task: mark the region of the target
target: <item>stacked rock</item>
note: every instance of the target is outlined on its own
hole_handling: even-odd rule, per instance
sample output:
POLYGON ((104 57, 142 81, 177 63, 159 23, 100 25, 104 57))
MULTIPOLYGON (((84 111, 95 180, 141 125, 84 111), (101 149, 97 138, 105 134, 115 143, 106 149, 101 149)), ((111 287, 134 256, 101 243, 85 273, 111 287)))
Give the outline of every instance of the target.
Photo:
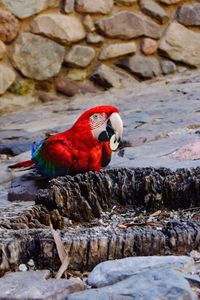
MULTIPOLYGON (((23 0, 1 0, 0 6, 0 96, 8 90, 17 90, 9 87, 24 78, 34 81, 45 81, 50 80, 54 90, 59 92, 59 80, 73 83, 76 87, 75 91, 80 92, 79 81, 92 80, 99 87, 107 88, 114 87, 123 87, 127 85, 135 84, 140 81, 176 72, 181 64, 196 68, 200 66, 200 3, 184 3, 179 0, 137 0, 108 0, 33 0, 29 1, 23 0)), ((72 96, 77 92, 70 93, 66 87, 62 93, 72 96)), ((95 91, 93 85, 91 91, 95 91)))

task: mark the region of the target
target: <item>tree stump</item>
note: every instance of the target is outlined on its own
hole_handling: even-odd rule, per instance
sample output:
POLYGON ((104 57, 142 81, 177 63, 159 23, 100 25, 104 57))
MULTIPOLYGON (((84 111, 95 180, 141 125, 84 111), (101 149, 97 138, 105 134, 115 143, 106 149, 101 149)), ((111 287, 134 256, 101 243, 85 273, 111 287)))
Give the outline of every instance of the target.
POLYGON ((142 169, 137 169, 133 170, 125 169, 114 169, 102 171, 99 173, 95 172, 91 172, 74 176, 59 177, 50 181, 49 187, 39 192, 36 202, 44 205, 50 210, 57 208, 61 215, 68 217, 73 220, 78 222, 85 221, 90 221, 95 217, 100 218, 101 212, 106 210, 114 205, 129 205, 135 208, 143 206, 146 210, 153 211, 160 209, 167 208, 171 209, 186 208, 196 206, 200 206, 200 168, 192 169, 180 169, 175 172, 165 168, 157 169, 150 168, 142 169))
POLYGON ((151 168, 141 169, 137 168, 133 170, 125 169, 104 170, 99 173, 91 172, 74 176, 59 177, 50 181, 48 188, 38 191, 37 202, 15 203, 8 207, 2 208, 0 212, 0 275, 10 270, 18 270, 19 263, 26 263, 31 257, 39 269, 46 268, 56 270, 60 267, 60 263, 54 241, 49 228, 49 223, 51 219, 55 228, 61 228, 61 239, 70 253, 71 258, 69 269, 83 271, 90 270, 98 263, 102 261, 136 255, 154 255, 185 254, 195 249, 200 251, 200 224, 199 219, 194 219, 192 214, 185 217, 181 215, 181 210, 178 218, 171 217, 163 221, 163 227, 137 224, 133 226, 118 226, 132 221, 138 213, 145 211, 150 213, 159 209, 163 210, 192 209, 192 207, 200 206, 200 189, 199 184, 200 168, 192 169, 181 169, 174 172, 166 168, 156 169, 151 168), (115 215, 113 216, 113 206, 115 215))

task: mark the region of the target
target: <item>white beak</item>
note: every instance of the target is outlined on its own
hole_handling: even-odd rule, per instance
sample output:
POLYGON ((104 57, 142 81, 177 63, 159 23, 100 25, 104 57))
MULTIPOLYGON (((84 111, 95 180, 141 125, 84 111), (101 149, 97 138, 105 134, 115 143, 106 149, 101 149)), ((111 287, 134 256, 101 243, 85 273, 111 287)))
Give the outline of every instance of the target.
POLYGON ((121 118, 119 114, 115 112, 116 113, 112 113, 109 119, 110 119, 111 124, 113 129, 120 139, 122 138, 123 130, 123 123, 121 118))
POLYGON ((123 131, 123 123, 121 118, 119 114, 115 112, 114 114, 113 112, 103 125, 98 127, 93 130, 93 135, 101 142, 109 141, 110 147, 112 151, 116 151, 119 145, 120 141, 122 137, 123 131))

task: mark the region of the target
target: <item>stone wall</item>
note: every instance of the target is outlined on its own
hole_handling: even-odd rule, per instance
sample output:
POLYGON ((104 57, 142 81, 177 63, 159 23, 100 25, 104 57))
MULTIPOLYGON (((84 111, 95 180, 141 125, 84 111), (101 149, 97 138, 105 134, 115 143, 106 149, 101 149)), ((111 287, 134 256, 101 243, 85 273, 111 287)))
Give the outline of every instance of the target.
POLYGON ((7 91, 17 94, 25 94, 35 89, 60 92, 72 97, 76 92, 94 92, 100 87, 104 88, 117 87, 123 87, 129 84, 134 84, 140 81, 176 72, 181 72, 190 68, 196 68, 200 66, 200 2, 173 0, 73 0, 0 0, 0 96, 7 91))

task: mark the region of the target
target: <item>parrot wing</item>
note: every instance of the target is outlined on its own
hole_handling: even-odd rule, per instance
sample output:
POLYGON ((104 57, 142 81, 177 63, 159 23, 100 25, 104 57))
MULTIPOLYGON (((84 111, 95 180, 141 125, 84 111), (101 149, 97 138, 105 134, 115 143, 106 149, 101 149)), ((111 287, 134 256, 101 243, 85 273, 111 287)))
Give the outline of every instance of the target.
POLYGON ((111 156, 112 152, 109 145, 109 142, 104 142, 102 148, 101 166, 101 167, 105 167, 109 164, 111 160, 111 156))
POLYGON ((46 140, 42 143, 39 144, 39 145, 34 152, 32 158, 32 160, 35 164, 38 171, 47 176, 52 177, 66 175, 73 166, 73 159, 71 143, 64 137, 55 135, 54 137, 51 137, 46 140))

